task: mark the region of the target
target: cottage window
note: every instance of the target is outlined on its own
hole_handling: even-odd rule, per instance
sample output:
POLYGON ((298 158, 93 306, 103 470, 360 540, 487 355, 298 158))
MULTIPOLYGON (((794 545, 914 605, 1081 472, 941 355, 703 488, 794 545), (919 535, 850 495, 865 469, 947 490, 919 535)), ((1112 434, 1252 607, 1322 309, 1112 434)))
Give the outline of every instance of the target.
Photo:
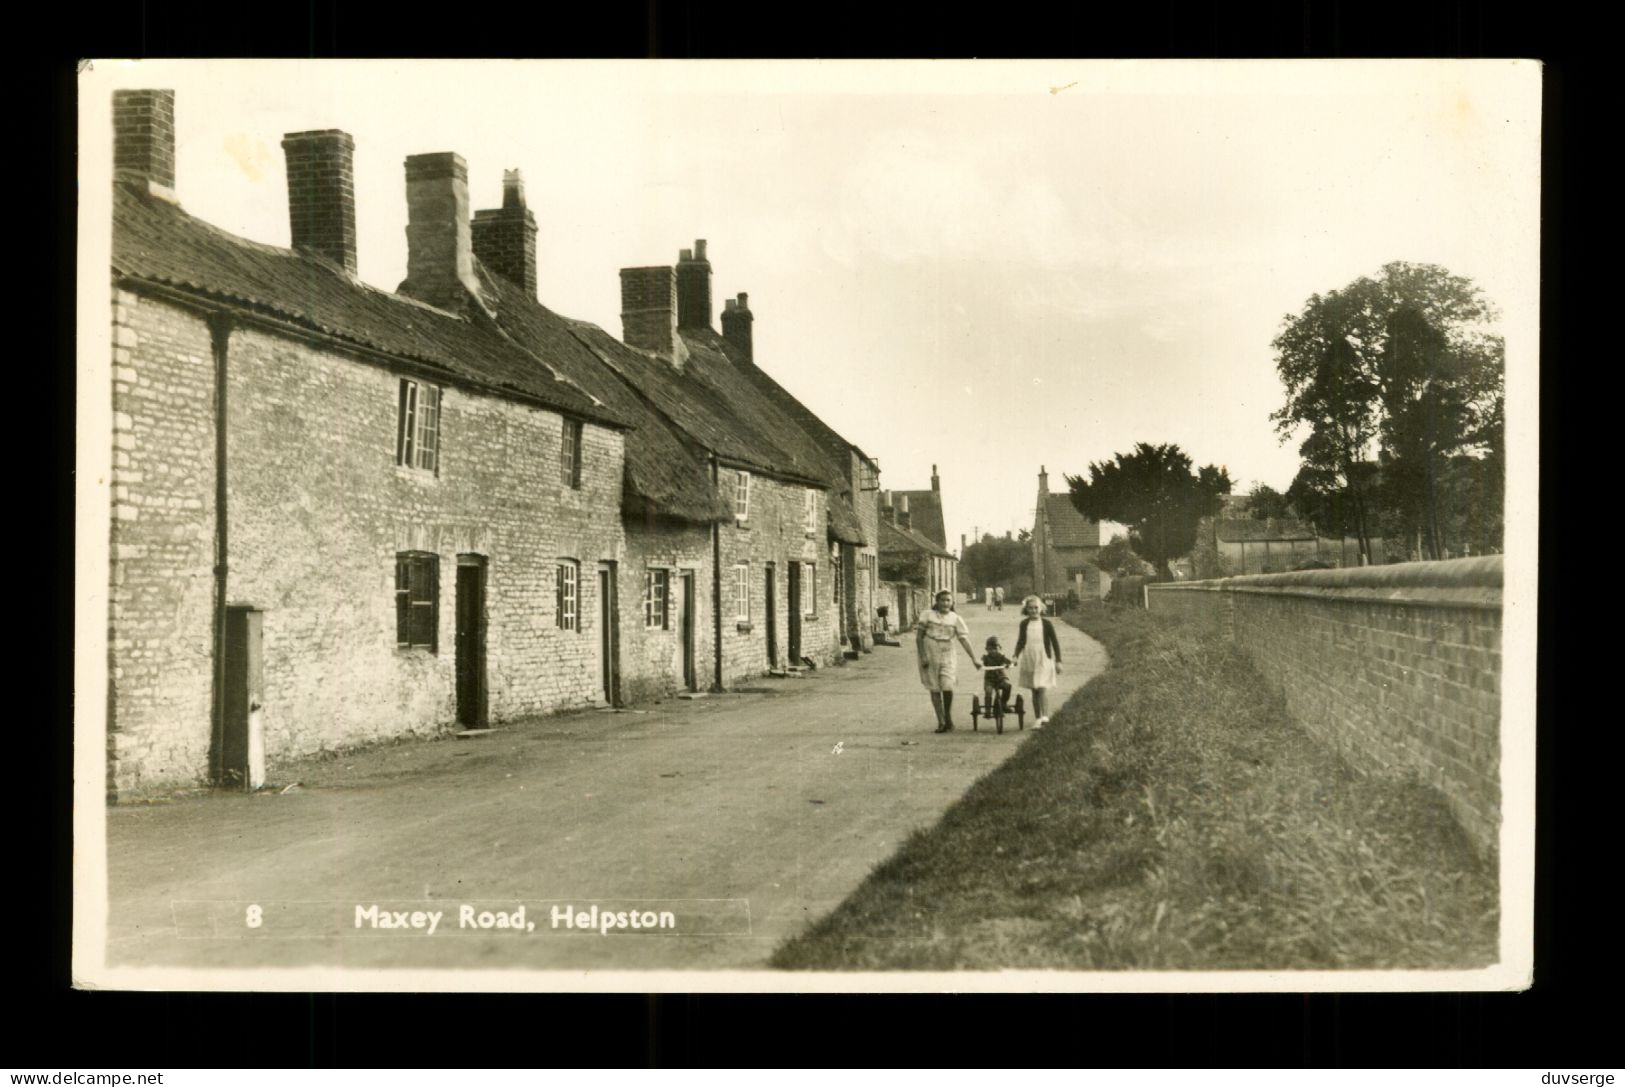
POLYGON ((806 536, 815 536, 817 529, 817 492, 811 489, 804 491, 804 532, 806 536))
POLYGON ((403 378, 400 382, 399 403, 397 464, 438 474, 439 431, 441 391, 438 387, 403 378))
POLYGON ((563 425, 560 478, 564 486, 579 489, 581 483, 582 455, 582 439, 583 427, 580 421, 565 419, 563 425))
POLYGON ((744 523, 748 518, 749 514, 751 477, 747 471, 737 471, 734 492, 734 514, 737 522, 744 523))
POLYGON ((664 569, 649 569, 647 573, 644 605, 645 613, 645 628, 650 629, 668 629, 669 582, 670 572, 664 569))
POLYGON ((579 583, 579 564, 572 560, 563 560, 556 566, 556 624, 560 629, 571 630, 579 630, 579 612, 578 605, 579 583))
POLYGON ((734 597, 736 622, 749 623, 751 618, 750 597, 750 572, 748 564, 739 564, 734 567, 734 597))
POLYGON ((438 555, 428 552, 411 551, 396 553, 397 646, 401 648, 425 648, 437 651, 438 605, 438 555))

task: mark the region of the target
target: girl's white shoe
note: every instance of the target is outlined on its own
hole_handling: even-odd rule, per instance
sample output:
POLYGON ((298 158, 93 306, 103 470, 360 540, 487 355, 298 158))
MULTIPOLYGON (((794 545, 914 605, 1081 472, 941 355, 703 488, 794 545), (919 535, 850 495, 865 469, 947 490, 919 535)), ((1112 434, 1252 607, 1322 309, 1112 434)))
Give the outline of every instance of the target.
POLYGON ((1048 717, 1040 717, 1035 720, 1033 727, 1035 730, 1043 728, 1048 721, 1048 717))

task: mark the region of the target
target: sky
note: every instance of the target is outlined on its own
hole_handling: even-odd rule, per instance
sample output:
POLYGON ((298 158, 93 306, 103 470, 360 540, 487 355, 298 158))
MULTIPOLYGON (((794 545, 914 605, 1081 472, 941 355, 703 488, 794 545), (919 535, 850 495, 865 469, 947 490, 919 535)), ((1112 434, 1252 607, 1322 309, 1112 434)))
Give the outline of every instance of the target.
POLYGON ((1281 441, 1268 417, 1283 401, 1270 340, 1312 294, 1337 288, 1394 260, 1435 263, 1473 279, 1499 309, 1508 347, 1509 431, 1532 434, 1538 327, 1539 67, 1531 62, 189 62, 96 62, 81 76, 82 192, 91 194, 110 136, 108 97, 117 86, 176 90, 177 198, 188 211, 230 232, 273 245, 288 245, 283 133, 337 127, 354 136, 359 276, 392 291, 406 273, 404 157, 453 150, 467 159, 473 208, 499 206, 503 170, 520 168, 538 228, 538 297, 551 309, 619 333, 619 268, 676 262, 679 249, 707 239, 715 301, 749 292, 757 363, 844 436, 880 462, 883 488, 924 489, 937 466, 949 540, 1031 528, 1039 467, 1048 467, 1051 489, 1139 442, 1177 442, 1197 464, 1224 465, 1240 491, 1262 482, 1284 490, 1297 470, 1296 440, 1281 441))

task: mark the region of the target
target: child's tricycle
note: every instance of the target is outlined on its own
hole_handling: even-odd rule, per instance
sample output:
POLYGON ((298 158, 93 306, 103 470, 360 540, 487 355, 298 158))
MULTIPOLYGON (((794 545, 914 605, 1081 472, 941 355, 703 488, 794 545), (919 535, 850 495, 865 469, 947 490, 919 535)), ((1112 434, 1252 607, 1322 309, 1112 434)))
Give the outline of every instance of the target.
POLYGON ((1013 705, 1007 704, 1008 692, 990 684, 986 684, 981 698, 973 695, 970 714, 973 724, 973 731, 978 731, 978 719, 988 719, 994 721, 997 734, 1003 734, 1005 716, 1012 713, 1016 716, 1018 723, 1018 730, 1024 729, 1024 719, 1025 709, 1021 694, 1016 695, 1013 705))

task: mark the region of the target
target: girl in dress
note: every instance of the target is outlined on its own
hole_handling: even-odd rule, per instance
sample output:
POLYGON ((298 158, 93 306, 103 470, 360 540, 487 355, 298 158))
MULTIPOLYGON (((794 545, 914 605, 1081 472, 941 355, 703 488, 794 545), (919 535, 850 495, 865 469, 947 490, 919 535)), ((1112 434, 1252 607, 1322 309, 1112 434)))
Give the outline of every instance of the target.
POLYGON ((1049 720, 1047 712, 1047 689, 1055 685, 1061 662, 1059 641, 1051 622, 1042 616, 1043 602, 1035 595, 1029 595, 1023 601, 1023 616, 1014 650, 1018 666, 1018 685, 1031 689, 1035 729, 1042 728, 1049 720))

